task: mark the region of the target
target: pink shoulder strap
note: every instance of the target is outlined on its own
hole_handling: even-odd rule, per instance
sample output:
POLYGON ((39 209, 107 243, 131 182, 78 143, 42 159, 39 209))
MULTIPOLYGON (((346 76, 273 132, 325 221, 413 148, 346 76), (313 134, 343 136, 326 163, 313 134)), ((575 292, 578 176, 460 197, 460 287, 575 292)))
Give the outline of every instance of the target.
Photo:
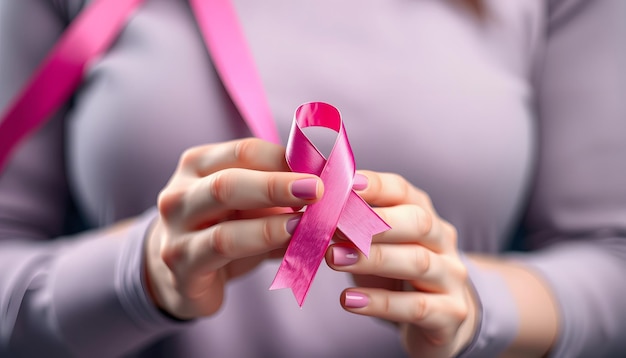
POLYGON ((203 35, 205 42, 221 80, 238 110, 254 136, 275 143, 280 143, 280 139, 265 93, 261 80, 248 47, 234 9, 230 0, 189 0, 203 35))
MULTIPOLYGON (((144 0, 94 0, 72 23, 36 71, 32 78, 10 104, 0 118, 0 171, 4 168, 12 151, 19 142, 39 127, 71 97, 81 83, 84 72, 89 62, 106 52, 127 22, 129 17, 144 0)), ((262 85, 232 5, 229 0, 189 0, 217 70, 231 98, 254 135, 272 142, 279 143, 279 138, 262 85)))

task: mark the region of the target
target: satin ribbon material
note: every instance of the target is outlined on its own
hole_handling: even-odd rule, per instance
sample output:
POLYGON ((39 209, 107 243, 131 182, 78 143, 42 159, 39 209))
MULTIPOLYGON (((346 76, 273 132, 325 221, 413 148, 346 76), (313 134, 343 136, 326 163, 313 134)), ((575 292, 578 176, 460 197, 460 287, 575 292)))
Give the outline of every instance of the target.
MULTIPOLYGON (((88 65, 108 50, 128 21, 132 13, 146 0, 94 0, 74 20, 22 90, 9 105, 0 118, 0 174, 13 150, 21 140, 41 126, 70 98, 80 85, 88 65)), ((218 73, 227 91, 254 136, 279 144, 279 137, 264 90, 235 11, 230 0, 190 0, 191 6, 206 45, 218 73)))
MULTIPOLYGON (((364 254, 368 255, 372 235, 390 229, 351 188, 355 171, 354 158, 338 111, 330 105, 323 103, 309 103, 297 108, 287 150, 287 160, 292 170, 319 175, 325 184, 325 194, 321 200, 307 208, 295 233, 271 289, 290 287, 301 307, 335 229, 339 228, 364 254), (338 132, 338 138, 327 161, 304 134, 301 129, 311 126, 323 126, 338 132)), ((2 115, 0 123, 0 172, 4 167, 13 149, 23 138, 44 124, 46 120, 68 100, 80 85, 89 63, 107 51, 134 11, 145 0, 94 0, 72 23, 26 85, 2 115)), ((189 0, 207 47, 221 79, 233 102, 255 136, 279 144, 279 138, 263 88, 231 2, 227 0, 189 0)))
POLYGON ((307 207, 293 235, 284 258, 270 289, 291 288, 299 305, 303 305, 312 282, 334 233, 337 228, 362 252, 367 256, 370 248, 372 236, 391 228, 352 190, 355 172, 355 161, 339 111, 330 104, 319 102, 302 104, 295 113, 287 148, 286 159, 292 171, 318 175, 324 183, 324 195, 319 201, 307 207), (334 130, 338 135, 328 159, 324 157, 304 133, 303 128, 319 126, 334 130))
POLYGON ((30 133, 44 124, 47 119, 65 103, 79 86, 83 78, 84 72, 89 62, 98 57, 108 49, 133 12, 144 0, 96 0, 77 17, 51 51, 30 80, 1 117, 0 128, 0 173, 4 167, 14 147, 30 133))
POLYGON ((230 0, 189 0, 204 38, 207 47, 212 56, 213 62, 222 81, 236 107, 251 131, 257 137, 277 144, 281 141, 267 100, 262 82, 254 63, 253 57, 247 45, 243 31, 237 20, 237 15, 230 0))

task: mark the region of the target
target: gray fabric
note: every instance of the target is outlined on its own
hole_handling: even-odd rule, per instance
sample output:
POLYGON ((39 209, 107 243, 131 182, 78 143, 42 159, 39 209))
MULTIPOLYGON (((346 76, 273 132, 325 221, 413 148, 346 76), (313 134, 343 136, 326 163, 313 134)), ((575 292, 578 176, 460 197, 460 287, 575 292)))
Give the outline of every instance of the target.
MULTIPOLYGON (((458 228, 462 250, 498 254, 509 248, 510 239, 524 218, 528 253, 513 256, 541 272, 556 294, 563 317, 555 357, 612 356, 626 353, 622 332, 626 330, 626 281, 621 278, 626 269, 626 79, 625 6, 622 0, 485 0, 488 15, 482 21, 454 1, 437 0, 403 1, 255 1, 235 0, 236 5, 284 142, 294 110, 302 101, 323 100, 338 106, 343 115, 359 168, 397 172, 430 194, 439 213, 458 228)), ((215 317, 180 324, 160 315, 146 297, 141 280, 141 250, 145 232, 154 216, 155 198, 173 171, 180 153, 189 146, 250 135, 219 82, 185 0, 146 0, 109 52, 91 65, 84 83, 72 102, 20 148, 0 179, 0 355, 90 356, 279 357, 326 357, 403 356, 393 325, 343 312, 338 305, 338 293, 350 284, 349 278, 322 266, 303 309, 299 309, 289 291, 267 291, 278 264, 272 261, 229 287, 225 308, 215 317), (115 237, 95 230, 59 241, 68 194, 74 195, 82 212, 95 227, 105 227, 121 219, 146 213, 131 230, 115 237)), ((1 0, 0 5, 0 108, 4 108, 82 6, 81 0, 1 0)), ((516 323, 516 313, 496 314, 508 306, 506 287, 491 283, 491 274, 473 270, 471 276, 483 304, 483 325, 473 349, 476 354, 492 352, 508 340, 516 323)), ((319 144, 327 147, 332 138, 320 132, 319 144)))

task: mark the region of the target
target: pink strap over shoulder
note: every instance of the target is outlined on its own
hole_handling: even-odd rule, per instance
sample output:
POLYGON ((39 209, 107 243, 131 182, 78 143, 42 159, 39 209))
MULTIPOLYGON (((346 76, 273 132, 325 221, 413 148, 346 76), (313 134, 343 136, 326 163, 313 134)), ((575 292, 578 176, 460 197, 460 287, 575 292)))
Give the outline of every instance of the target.
POLYGON ((12 151, 22 139, 44 124, 71 96, 81 83, 86 66, 90 61, 99 56, 109 48, 133 11, 144 0, 96 0, 77 17, 72 23, 36 71, 34 75, 2 115, 0 125, 0 171, 4 168, 12 151))
MULTIPOLYGON (((339 113, 334 107, 323 103, 309 103, 301 106, 296 113, 287 149, 287 159, 292 170, 319 175, 325 183, 326 193, 320 202, 310 205, 301 219, 271 288, 292 288, 299 305, 302 305, 333 233, 337 227, 367 256, 372 236, 390 227, 356 194, 351 190, 355 167, 354 160, 339 113), (328 159, 323 158, 301 130, 310 126, 325 126, 337 132, 338 138, 328 159)), ((12 151, 21 140, 41 126, 69 99, 80 85, 88 64, 107 51, 127 22, 132 13, 145 0, 95 0, 70 26, 27 84, 1 117, 0 128, 0 171, 4 168, 12 151)), ((217 71, 233 102, 255 136, 279 144, 279 137, 262 84, 230 0, 189 0, 217 71)))
POLYGON ((262 83, 240 25, 235 11, 230 0, 189 0, 217 71, 232 100, 254 136, 275 143, 280 143, 280 138, 267 101, 262 83))
MULTIPOLYGON (((108 50, 126 24, 133 12, 145 0, 96 0, 80 13, 47 56, 30 80, 2 114, 0 121, 0 173, 8 161, 11 153, 21 140, 45 123, 73 94, 80 85, 88 64, 108 50)), ((265 95, 262 84, 247 46, 235 12, 229 0, 190 0, 199 25, 218 72, 231 98, 254 135, 272 142, 279 143, 279 137, 265 95)))

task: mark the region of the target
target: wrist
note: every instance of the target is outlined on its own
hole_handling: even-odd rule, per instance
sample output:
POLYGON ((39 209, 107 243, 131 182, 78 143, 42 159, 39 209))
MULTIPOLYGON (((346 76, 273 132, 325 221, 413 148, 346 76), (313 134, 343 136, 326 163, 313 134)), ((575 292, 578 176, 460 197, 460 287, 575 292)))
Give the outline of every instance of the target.
POLYGON ((162 312, 166 312, 168 316, 175 317, 164 306, 160 294, 163 289, 158 286, 159 275, 164 275, 167 268, 160 258, 159 237, 161 226, 160 220, 157 219, 155 223, 149 228, 146 242, 144 248, 143 273, 144 286, 147 297, 156 308, 162 312))
POLYGON ((472 286, 468 278, 468 282, 464 290, 464 296, 468 306, 468 311, 467 316, 457 331, 457 338, 453 352, 453 356, 457 356, 468 348, 472 346, 479 330, 481 321, 480 316, 482 310, 474 288, 472 286))
POLYGON ((468 271, 469 281, 468 287, 471 291, 476 305, 474 311, 475 316, 473 334, 464 347, 458 352, 458 357, 466 358, 499 356, 509 347, 515 338, 519 329, 519 316, 514 297, 510 291, 503 277, 496 271, 477 266, 464 255, 460 255, 468 271))

